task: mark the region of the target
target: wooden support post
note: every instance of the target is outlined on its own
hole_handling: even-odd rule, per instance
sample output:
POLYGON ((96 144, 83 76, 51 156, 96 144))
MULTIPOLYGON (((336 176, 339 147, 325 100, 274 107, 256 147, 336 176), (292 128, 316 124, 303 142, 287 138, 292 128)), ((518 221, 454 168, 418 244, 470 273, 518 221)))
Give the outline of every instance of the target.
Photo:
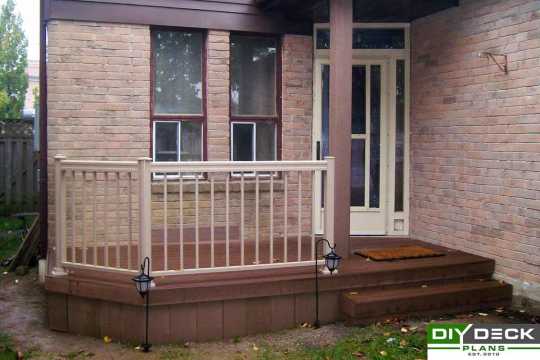
POLYGON ((62 264, 65 259, 64 237, 65 231, 65 186, 63 177, 62 162, 67 157, 59 154, 54 157, 55 167, 55 235, 55 263, 52 272, 52 276, 61 276, 66 274, 62 264))
POLYGON ((335 157, 335 179, 334 186, 327 185, 327 192, 334 191, 335 200, 333 219, 333 240, 336 244, 340 255, 344 258, 349 257, 350 247, 350 204, 351 160, 351 126, 352 82, 352 43, 353 7, 352 0, 331 0, 330 5, 330 91, 330 98, 329 145, 330 155, 335 157))
POLYGON ((142 263, 145 257, 151 258, 152 241, 151 236, 151 177, 150 164, 152 160, 149 158, 139 158, 138 163, 139 198, 139 235, 140 263, 142 263))

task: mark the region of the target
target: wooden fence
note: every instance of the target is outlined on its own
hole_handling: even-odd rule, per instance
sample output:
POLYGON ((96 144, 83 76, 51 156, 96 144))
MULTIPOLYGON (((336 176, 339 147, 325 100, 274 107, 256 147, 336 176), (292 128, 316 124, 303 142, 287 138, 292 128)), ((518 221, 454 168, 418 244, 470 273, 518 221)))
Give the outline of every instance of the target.
POLYGON ((33 148, 33 136, 31 123, 19 120, 11 120, 9 121, 0 121, 0 207, 14 207, 14 211, 27 210, 25 211, 35 210, 37 204, 38 192, 38 157, 33 148))

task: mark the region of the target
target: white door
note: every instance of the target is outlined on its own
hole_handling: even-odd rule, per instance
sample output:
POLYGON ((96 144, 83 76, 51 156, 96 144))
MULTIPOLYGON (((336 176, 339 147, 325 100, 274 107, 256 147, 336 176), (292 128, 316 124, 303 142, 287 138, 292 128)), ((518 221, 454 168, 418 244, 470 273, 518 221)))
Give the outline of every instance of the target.
MULTIPOLYGON (((383 235, 387 233, 387 169, 389 141, 388 130, 388 93, 387 89, 388 75, 388 61, 384 60, 353 61, 352 76, 352 87, 353 91, 351 129, 351 183, 350 234, 355 235, 383 235)), ((328 140, 329 118, 329 86, 330 66, 326 60, 317 61, 315 75, 315 107, 314 111, 313 152, 314 158, 324 158, 329 152, 328 140)), ((323 199, 324 185, 321 177, 315 180, 315 204, 320 211, 314 217, 316 232, 322 232, 322 215, 324 211, 324 203, 323 199)))

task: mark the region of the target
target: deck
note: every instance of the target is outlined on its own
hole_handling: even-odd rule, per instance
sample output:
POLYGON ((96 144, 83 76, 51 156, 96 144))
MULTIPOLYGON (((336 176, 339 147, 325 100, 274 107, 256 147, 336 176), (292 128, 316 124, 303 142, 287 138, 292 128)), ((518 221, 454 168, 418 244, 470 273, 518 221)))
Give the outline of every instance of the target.
MULTIPOLYGON (((314 320, 314 277, 313 266, 298 266, 293 267, 165 276, 155 278, 156 286, 151 292, 152 315, 151 332, 155 342, 198 341, 246 335, 289 328, 314 320)), ((345 291, 381 291, 407 287, 413 288, 426 284, 449 284, 464 281, 489 281, 494 269, 494 261, 482 257, 421 242, 413 239, 376 237, 370 238, 350 238, 354 247, 379 247, 412 244, 422 245, 444 252, 442 257, 379 262, 369 261, 355 254, 344 261, 337 274, 321 276, 321 321, 325 323, 346 319, 340 302, 345 291)), ((75 269, 64 278, 48 278, 46 285, 49 295, 49 324, 54 329, 88 335, 99 336, 107 335, 127 340, 141 339, 142 300, 135 290, 131 280, 131 274, 113 273, 105 275, 101 270, 75 269)))

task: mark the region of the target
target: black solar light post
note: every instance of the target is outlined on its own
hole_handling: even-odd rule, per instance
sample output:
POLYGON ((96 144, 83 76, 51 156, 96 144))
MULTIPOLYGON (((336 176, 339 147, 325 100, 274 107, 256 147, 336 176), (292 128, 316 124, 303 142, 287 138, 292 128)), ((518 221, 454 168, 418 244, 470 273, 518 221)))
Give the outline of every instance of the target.
POLYGON ((149 307, 149 293, 152 282, 154 278, 150 276, 150 259, 146 256, 141 266, 141 272, 137 276, 132 279, 135 282, 136 288, 140 295, 146 300, 145 307, 146 324, 145 341, 141 346, 143 352, 149 352, 152 345, 148 343, 148 339, 149 307))
POLYGON ((324 242, 327 244, 331 251, 322 257, 325 259, 325 266, 330 272, 330 274, 337 270, 340 264, 341 257, 335 251, 336 245, 332 246, 327 239, 322 238, 317 241, 315 248, 315 285, 316 289, 315 293, 316 297, 316 320, 314 324, 314 328, 320 328, 319 315, 319 294, 318 273, 319 273, 317 264, 318 254, 318 249, 319 243, 324 242))

